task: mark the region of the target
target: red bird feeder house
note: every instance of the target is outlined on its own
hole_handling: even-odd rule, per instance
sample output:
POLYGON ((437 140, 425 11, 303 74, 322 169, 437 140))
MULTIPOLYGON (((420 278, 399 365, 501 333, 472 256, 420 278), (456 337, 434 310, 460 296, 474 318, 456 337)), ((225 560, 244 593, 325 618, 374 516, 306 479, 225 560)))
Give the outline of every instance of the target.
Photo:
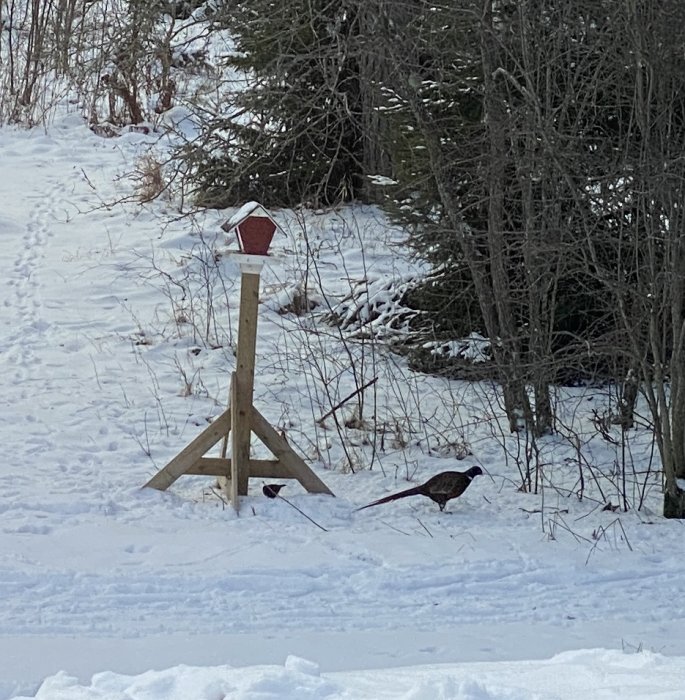
POLYGON ((249 202, 241 207, 238 212, 222 225, 222 229, 228 233, 235 230, 237 235, 240 252, 247 255, 266 256, 277 227, 277 225, 267 210, 256 202, 249 202))

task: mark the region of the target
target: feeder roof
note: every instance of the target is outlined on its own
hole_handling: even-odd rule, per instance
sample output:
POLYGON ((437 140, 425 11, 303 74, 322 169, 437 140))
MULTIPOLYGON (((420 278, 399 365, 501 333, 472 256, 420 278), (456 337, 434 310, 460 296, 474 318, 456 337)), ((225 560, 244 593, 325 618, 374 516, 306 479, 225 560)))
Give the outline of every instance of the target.
MULTIPOLYGON (((251 216, 255 216, 268 218, 276 223, 270 213, 259 203, 255 201, 250 201, 241 206, 239 210, 235 213, 226 221, 220 226, 225 232, 229 232, 233 229, 240 225, 243 221, 251 216)), ((280 227, 276 224, 277 228, 281 228, 280 227)))

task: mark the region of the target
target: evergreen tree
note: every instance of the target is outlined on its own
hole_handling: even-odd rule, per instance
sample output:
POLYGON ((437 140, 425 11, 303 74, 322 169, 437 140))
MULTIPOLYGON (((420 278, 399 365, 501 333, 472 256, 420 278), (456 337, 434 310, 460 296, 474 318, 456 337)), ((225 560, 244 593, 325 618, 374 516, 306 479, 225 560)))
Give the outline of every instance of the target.
POLYGON ((357 0, 295 0, 285 3, 262 0, 237 0, 223 18, 235 39, 235 50, 228 61, 228 69, 245 73, 249 87, 238 94, 228 113, 218 114, 204 124, 204 136, 189 155, 201 204, 226 207, 252 198, 277 207, 305 203, 324 205, 360 197, 364 191, 364 163, 368 156, 368 140, 364 131, 368 101, 361 79, 364 22, 369 18, 357 0))

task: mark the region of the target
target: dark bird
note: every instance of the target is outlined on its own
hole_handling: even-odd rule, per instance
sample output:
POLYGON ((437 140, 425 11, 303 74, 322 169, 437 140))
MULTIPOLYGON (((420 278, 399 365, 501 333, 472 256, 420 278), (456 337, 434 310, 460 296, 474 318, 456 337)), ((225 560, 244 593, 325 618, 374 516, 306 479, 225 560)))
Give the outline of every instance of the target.
POLYGON ((448 471, 437 474, 422 484, 382 498, 357 509, 360 510, 410 496, 419 495, 426 496, 438 504, 441 512, 443 511, 447 502, 462 495, 476 475, 482 475, 482 469, 476 465, 464 472, 448 471))
POLYGON ((276 498, 281 490, 286 484, 265 484, 262 490, 264 495, 269 498, 276 498))

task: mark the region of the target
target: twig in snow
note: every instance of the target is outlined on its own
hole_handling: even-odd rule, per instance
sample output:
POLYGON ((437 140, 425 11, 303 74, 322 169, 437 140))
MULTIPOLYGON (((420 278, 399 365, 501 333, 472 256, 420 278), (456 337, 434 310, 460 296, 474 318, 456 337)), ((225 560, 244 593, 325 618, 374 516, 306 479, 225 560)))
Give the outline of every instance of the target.
MULTIPOLYGON (((620 519, 617 518, 606 527, 600 525, 599 529, 593 532, 593 537, 595 541, 587 556, 585 564, 587 565, 591 557, 601 540, 605 539, 608 541, 608 529, 617 525, 621 529, 625 541, 629 551, 634 551, 628 539, 627 534, 620 519)), ((615 542, 613 546, 617 546, 615 542)))
POLYGON ((417 520, 421 526, 427 533, 432 539, 433 537, 433 535, 419 518, 417 518, 417 520))
POLYGON ((325 532, 328 532, 328 530, 319 524, 295 505, 279 494, 276 497, 284 501, 293 508, 315 525, 319 528, 325 532))
POLYGON ((556 527, 558 526, 565 530, 579 543, 582 541, 589 543, 592 543, 592 540, 582 536, 570 528, 566 523, 563 518, 559 517, 559 513, 563 511, 557 511, 554 515, 552 521, 556 527))
POLYGON ((629 551, 633 552, 633 549, 630 543, 623 525, 620 519, 616 519, 618 520, 619 527, 621 528, 626 544, 628 547, 629 551))
POLYGON ((378 377, 375 378, 366 383, 360 387, 359 387, 333 407, 326 413, 322 417, 317 420, 318 423, 323 423, 323 421, 334 413, 350 400, 363 391, 367 388, 371 386, 378 381, 378 377))
MULTIPOLYGON (((534 514, 546 512, 542 508, 538 509, 539 508, 533 509, 528 509, 521 507, 518 508, 523 512, 529 514, 534 514)), ((568 514, 570 510, 566 509, 557 509, 559 510, 552 511, 554 515, 559 514, 568 514)))
POLYGON ((81 168, 81 172, 85 180, 88 185, 93 191, 97 191, 96 188, 91 181, 83 168, 81 168))
POLYGON ((400 529, 396 527, 385 521, 381 521, 382 523, 391 529, 396 531, 402 534, 407 536, 411 536, 411 534, 400 529))
POLYGON ((218 489, 214 487, 210 487, 209 490, 212 494, 220 500, 222 504, 222 510, 225 510, 228 504, 221 493, 218 489))

